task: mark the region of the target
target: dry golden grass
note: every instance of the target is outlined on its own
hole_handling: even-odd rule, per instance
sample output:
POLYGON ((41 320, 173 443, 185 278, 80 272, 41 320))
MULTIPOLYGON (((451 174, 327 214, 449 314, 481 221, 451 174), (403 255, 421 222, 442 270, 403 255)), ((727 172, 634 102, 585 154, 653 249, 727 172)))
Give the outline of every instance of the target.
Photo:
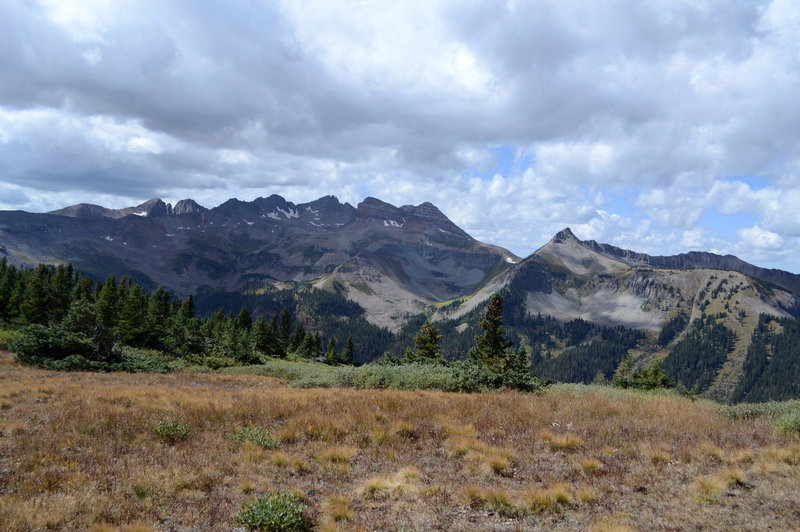
POLYGON ((323 505, 324 514, 331 520, 335 522, 350 521, 354 518, 354 513, 350 505, 350 500, 346 497, 338 495, 327 497, 323 505))
POLYGON ((16 366, 0 355, 0 530, 194 530, 231 529, 241 505, 269 490, 289 490, 302 494, 322 530, 626 530, 757 529, 792 530, 800 520, 800 441, 777 432, 765 421, 733 421, 719 415, 714 405, 671 397, 651 397, 591 390, 581 393, 563 390, 537 396, 512 393, 456 394, 378 390, 292 389, 271 378, 212 374, 102 374, 49 372, 16 366), (281 448, 270 450, 230 438, 242 426, 270 427, 281 448), (159 420, 178 420, 190 429, 185 439, 169 443, 152 431, 159 420))

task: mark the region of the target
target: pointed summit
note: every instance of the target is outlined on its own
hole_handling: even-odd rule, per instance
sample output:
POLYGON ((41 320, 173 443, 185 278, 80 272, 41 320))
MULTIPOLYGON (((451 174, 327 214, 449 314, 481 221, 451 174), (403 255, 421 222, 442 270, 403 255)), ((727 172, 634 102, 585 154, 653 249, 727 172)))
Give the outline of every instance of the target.
POLYGON ((574 234, 568 226, 566 228, 557 233, 550 241, 552 243, 564 243, 570 241, 581 242, 574 234))

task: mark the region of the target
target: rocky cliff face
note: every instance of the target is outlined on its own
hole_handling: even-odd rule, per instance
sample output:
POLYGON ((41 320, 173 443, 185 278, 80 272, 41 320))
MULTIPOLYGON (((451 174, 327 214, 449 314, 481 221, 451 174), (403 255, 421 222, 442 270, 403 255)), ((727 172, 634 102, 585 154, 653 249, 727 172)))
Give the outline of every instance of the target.
POLYGON ((370 197, 355 207, 329 196, 307 203, 295 204, 275 195, 248 202, 232 199, 210 210, 189 199, 179 201, 174 207, 157 198, 126 209, 109 209, 94 205, 76 205, 45 214, 0 211, 0 251, 16 264, 71 261, 79 268, 101 277, 109 273, 134 277, 148 286, 163 285, 182 295, 203 288, 235 290, 275 282, 313 281, 322 286, 344 291, 373 311, 373 322, 395 328, 408 316, 441 300, 468 295, 519 259, 506 250, 475 241, 430 203, 397 207, 370 197))

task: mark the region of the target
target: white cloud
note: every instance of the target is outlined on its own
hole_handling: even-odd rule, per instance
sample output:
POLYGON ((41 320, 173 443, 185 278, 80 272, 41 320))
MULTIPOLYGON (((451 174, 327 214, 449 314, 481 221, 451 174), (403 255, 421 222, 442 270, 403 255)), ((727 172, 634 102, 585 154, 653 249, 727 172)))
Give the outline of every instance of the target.
POLYGON ((376 3, 356 0, 200 3, 117 0, 11 0, 0 5, 0 45, 4 59, 0 74, 0 171, 4 208, 70 203, 75 198, 110 202, 191 196, 213 205, 230 194, 246 199, 275 192, 302 202, 331 192, 354 204, 368 193, 397 204, 431 201, 476 236, 526 255, 568 224, 585 236, 658 254, 694 248, 730 250, 798 271, 800 252, 789 248, 800 231, 800 33, 800 6, 791 0, 638 2, 571 3, 555 0, 507 2, 441 0, 376 3), (739 232, 722 233, 705 222, 710 211, 748 219, 739 232), (496 164, 497 146, 518 150, 511 170, 496 164), (487 180, 475 177, 500 167, 504 172, 487 180), (772 234, 783 239, 783 249, 772 246, 772 234), (750 177, 758 177, 765 186, 748 185, 750 177))
POLYGON ((784 241, 779 235, 770 231, 763 229, 757 225, 752 227, 736 230, 742 241, 743 246, 755 248, 756 251, 771 250, 778 249, 783 245, 784 241))

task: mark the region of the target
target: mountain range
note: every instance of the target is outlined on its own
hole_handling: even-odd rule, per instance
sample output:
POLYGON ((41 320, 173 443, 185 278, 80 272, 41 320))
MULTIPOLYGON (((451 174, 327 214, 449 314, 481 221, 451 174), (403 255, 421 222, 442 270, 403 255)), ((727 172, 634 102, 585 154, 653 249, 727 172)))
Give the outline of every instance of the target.
MULTIPOLYGON (((397 207, 371 197, 354 207, 329 195, 308 203, 294 204, 277 195, 248 202, 232 199, 210 210, 189 199, 171 205, 155 198, 135 207, 112 209, 84 203, 48 213, 0 211, 0 256, 19 265, 71 262, 76 268, 100 278, 110 273, 134 278, 147 287, 164 286, 179 295, 215 292, 251 292, 308 285, 335 293, 362 306, 367 321, 397 333, 422 315, 435 321, 455 335, 474 329, 476 314, 490 295, 500 289, 509 296, 507 312, 520 318, 509 322, 521 341, 539 353, 542 371, 552 371, 577 349, 605 339, 601 328, 568 341, 534 326, 530 320, 544 316, 561 323, 591 323, 598 327, 622 327, 640 332, 635 348, 641 363, 662 359, 677 375, 684 362, 673 360, 687 340, 707 341, 709 333, 696 328, 722 327, 730 333, 724 350, 696 384, 706 395, 726 401, 743 392, 737 388, 748 374, 754 338, 768 329, 777 335, 800 315, 800 275, 757 267, 732 256, 695 251, 673 256, 651 256, 592 241, 581 241, 567 227, 525 259, 505 249, 475 240, 430 203, 397 207)), ((598 364, 582 359, 573 363, 591 368, 598 364)), ((800 395, 800 373, 795 382, 800 395)), ((608 375, 607 366, 597 370, 608 375)))

